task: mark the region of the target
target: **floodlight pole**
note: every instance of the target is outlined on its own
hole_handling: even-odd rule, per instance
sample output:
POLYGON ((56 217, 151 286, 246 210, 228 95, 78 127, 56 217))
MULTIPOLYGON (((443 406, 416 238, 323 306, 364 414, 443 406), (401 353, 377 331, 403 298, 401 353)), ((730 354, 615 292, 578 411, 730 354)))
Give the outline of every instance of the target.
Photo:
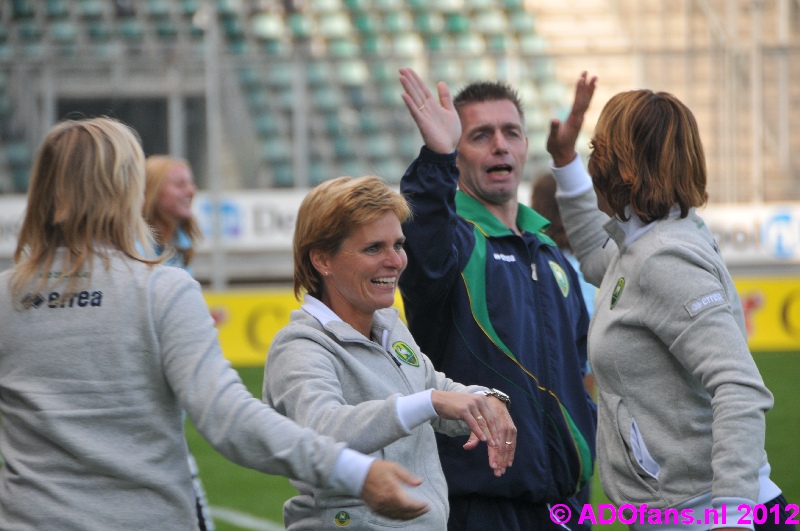
POLYGON ((210 275, 212 290, 217 291, 225 289, 227 283, 222 236, 221 201, 222 189, 222 180, 219 153, 221 146, 221 115, 218 65, 219 57, 219 37, 215 1, 206 0, 203 7, 206 13, 206 22, 204 34, 205 44, 206 127, 207 145, 207 169, 212 228, 211 270, 210 275))

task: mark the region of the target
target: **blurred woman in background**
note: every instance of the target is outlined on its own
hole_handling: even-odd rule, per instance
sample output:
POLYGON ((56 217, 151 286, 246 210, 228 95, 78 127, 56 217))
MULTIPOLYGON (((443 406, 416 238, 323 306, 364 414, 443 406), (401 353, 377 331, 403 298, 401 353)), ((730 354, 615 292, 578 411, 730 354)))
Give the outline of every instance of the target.
POLYGON ((187 161, 179 158, 163 155, 152 155, 146 159, 146 176, 145 199, 143 211, 144 217, 153 230, 156 241, 155 251, 158 256, 167 255, 164 264, 182 267, 191 273, 190 264, 194 256, 196 242, 201 238, 201 231, 192 211, 192 201, 196 192, 192 171, 187 161))

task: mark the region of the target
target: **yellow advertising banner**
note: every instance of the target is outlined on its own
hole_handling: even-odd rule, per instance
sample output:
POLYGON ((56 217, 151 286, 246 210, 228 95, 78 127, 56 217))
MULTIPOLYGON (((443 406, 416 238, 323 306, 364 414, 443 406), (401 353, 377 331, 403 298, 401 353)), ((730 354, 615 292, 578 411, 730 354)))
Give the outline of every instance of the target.
POLYGON ((734 279, 743 305, 747 326, 749 346, 752 351, 800 351, 800 277, 738 277, 734 279))
MULTIPOLYGON (((206 292, 205 299, 216 322, 223 351, 226 357, 236 366, 264 366, 270 343, 275 334, 288 322, 290 312, 301 307, 289 289, 206 292)), ((754 351, 800 351, 800 277, 739 277, 735 279, 745 312, 750 348, 754 351)), ((395 305, 402 311, 402 304, 398 294, 395 305)))

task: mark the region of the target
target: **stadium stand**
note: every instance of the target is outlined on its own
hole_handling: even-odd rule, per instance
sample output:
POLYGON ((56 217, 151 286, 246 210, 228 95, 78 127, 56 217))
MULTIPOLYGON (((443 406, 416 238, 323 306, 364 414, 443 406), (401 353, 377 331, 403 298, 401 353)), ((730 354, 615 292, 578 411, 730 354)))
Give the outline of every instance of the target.
POLYGON ((59 117, 60 99, 132 97, 172 99, 170 145, 160 147, 190 158, 202 186, 206 181, 203 146, 188 140, 193 124, 207 125, 174 102, 204 96, 203 65, 214 56, 222 78, 224 189, 307 186, 341 174, 375 173, 396 184, 421 143, 400 99, 397 68, 409 64, 432 81, 445 80, 454 90, 475 79, 500 78, 518 87, 525 104, 530 135, 529 172, 532 177, 548 163, 543 143, 549 117, 566 115, 573 80, 583 68, 603 76, 582 146, 586 149, 592 120, 611 93, 644 85, 674 92, 691 104, 704 130, 712 176, 726 192, 714 200, 735 201, 800 197, 800 161, 795 146, 800 145, 799 119, 800 103, 799 1, 694 0, 686 2, 618 0, 572 0, 552 3, 508 0, 11 0, 0 3, 0 192, 25 192, 32 153, 42 134, 59 117), (213 56, 205 39, 207 24, 213 19, 221 32, 221 50, 213 56), (719 79, 729 80, 723 91, 719 79))

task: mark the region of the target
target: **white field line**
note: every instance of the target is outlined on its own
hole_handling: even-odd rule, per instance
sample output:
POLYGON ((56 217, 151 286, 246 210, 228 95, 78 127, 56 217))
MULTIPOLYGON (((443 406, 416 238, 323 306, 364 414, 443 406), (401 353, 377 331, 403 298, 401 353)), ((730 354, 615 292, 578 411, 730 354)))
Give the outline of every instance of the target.
POLYGON ((216 507, 210 506, 209 510, 211 517, 216 520, 224 521, 228 523, 244 529, 256 531, 285 531, 284 525, 279 524, 238 511, 221 507, 216 507))

